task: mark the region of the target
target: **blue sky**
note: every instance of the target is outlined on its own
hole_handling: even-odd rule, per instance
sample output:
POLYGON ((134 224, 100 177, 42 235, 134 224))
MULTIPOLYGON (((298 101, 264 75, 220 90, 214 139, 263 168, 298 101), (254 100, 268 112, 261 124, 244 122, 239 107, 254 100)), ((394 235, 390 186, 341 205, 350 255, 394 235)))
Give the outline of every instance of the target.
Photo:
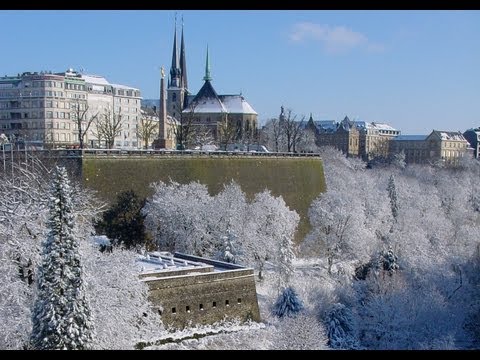
MULTIPOLYGON (((480 126, 480 11, 311 11, 284 10, 226 11, 181 11, 177 12, 179 29, 182 14, 184 21, 189 88, 194 94, 202 86, 206 48, 209 44, 213 85, 219 94, 242 93, 259 114, 260 121, 277 116, 282 104, 300 116, 312 114, 315 119, 341 119, 346 115, 354 119, 389 123, 406 134, 427 134, 433 129, 463 131, 468 128, 480 126)), ((163 64, 170 69, 175 10, 96 10, 92 11, 0 11, 2 28, 1 75, 11 75, 27 71, 62 71, 70 67, 85 69, 86 73, 103 75, 110 81, 140 88, 145 98, 157 97, 159 90, 159 67, 163 64)))

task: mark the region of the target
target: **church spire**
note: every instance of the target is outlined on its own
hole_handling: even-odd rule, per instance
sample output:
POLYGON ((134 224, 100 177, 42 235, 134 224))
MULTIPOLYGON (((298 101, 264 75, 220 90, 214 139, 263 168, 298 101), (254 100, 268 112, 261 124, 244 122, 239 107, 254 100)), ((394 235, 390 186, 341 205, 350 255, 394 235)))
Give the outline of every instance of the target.
POLYGON ((184 25, 183 20, 183 15, 182 18, 182 30, 181 39, 180 60, 181 80, 181 87, 185 89, 188 89, 187 73, 186 62, 185 48, 184 39, 184 28, 183 30, 184 25))
POLYGON ((210 81, 212 80, 210 72, 210 64, 209 57, 208 44, 207 46, 206 63, 205 71, 205 75, 203 79, 205 81, 210 81))
POLYGON ((173 49, 172 58, 172 62, 170 72, 170 82, 171 86, 175 86, 178 87, 180 86, 179 81, 180 81, 181 71, 179 67, 177 40, 176 18, 175 16, 175 18, 174 38, 173 49))

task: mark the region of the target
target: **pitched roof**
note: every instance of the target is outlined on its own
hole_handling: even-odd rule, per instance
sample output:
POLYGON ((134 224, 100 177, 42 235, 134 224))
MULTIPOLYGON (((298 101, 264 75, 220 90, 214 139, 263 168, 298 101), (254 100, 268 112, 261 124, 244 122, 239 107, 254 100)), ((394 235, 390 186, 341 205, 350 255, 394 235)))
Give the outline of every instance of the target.
POLYGON ((441 140, 460 141, 466 141, 464 137, 460 132, 444 131, 433 130, 431 134, 436 134, 441 140))
POLYGON ((243 114, 258 114, 245 99, 242 95, 219 95, 219 98, 228 112, 228 113, 243 114))
POLYGON ((226 113, 227 111, 223 105, 216 92, 211 84, 211 82, 207 80, 202 87, 195 97, 191 100, 186 108, 181 112, 190 112, 190 106, 194 106, 194 112, 199 113, 226 113))

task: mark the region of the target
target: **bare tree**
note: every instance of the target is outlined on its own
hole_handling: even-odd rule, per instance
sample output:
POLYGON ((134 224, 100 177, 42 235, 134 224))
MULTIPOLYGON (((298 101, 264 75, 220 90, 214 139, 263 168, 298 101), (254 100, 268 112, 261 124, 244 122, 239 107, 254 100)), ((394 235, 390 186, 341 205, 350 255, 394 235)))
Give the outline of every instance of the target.
POLYGON ((235 138, 237 134, 237 128, 235 123, 228 121, 228 116, 226 113, 223 120, 218 124, 219 134, 219 141, 221 149, 226 150, 229 144, 232 143, 235 138))
POLYGON ((292 115, 292 110, 288 108, 287 114, 284 118, 280 123, 284 133, 288 152, 296 152, 296 147, 300 140, 304 121, 305 117, 304 115, 300 121, 296 121, 297 115, 292 115))
POLYGON ((148 144, 155 138, 158 133, 158 121, 153 120, 153 116, 148 114, 147 110, 143 111, 138 125, 136 131, 137 138, 143 140, 143 146, 146 150, 148 148, 148 144))
POLYGON ((115 137, 121 134, 122 128, 122 116, 120 112, 117 114, 113 111, 107 108, 102 116, 96 118, 96 124, 96 134, 95 134, 99 141, 104 140, 108 149, 111 149, 114 145, 115 137))
POLYGON ((188 106, 189 110, 188 112, 180 112, 180 119, 171 118, 167 118, 171 129, 173 130, 176 140, 177 145, 177 149, 184 150, 186 146, 191 140, 193 131, 192 126, 194 120, 195 110, 198 103, 193 103, 188 106))
POLYGON ((302 130, 300 135, 299 140, 297 143, 296 149, 301 152, 318 152, 318 147, 316 144, 316 136, 314 130, 311 129, 307 127, 308 128, 306 128, 302 130))
POLYGON ((71 104, 73 110, 71 113, 72 119, 77 126, 79 146, 80 150, 84 148, 84 138, 90 128, 91 124, 98 118, 98 112, 93 115, 88 116, 89 105, 84 101, 80 102, 78 98, 74 103, 71 104))
POLYGON ((276 152, 280 152, 280 147, 282 143, 283 132, 283 128, 279 119, 274 118, 269 120, 266 124, 262 130, 262 134, 265 140, 265 144, 268 148, 272 149, 276 152))
POLYGON ((244 146, 248 152, 250 149, 250 145, 257 143, 258 146, 258 132, 256 128, 252 126, 251 122, 246 121, 241 135, 241 141, 244 146))
POLYGON ((200 147, 200 148, 204 145, 209 145, 213 143, 215 139, 212 133, 211 129, 204 125, 199 125, 201 126, 196 126, 193 130, 193 137, 194 143, 195 145, 200 147))

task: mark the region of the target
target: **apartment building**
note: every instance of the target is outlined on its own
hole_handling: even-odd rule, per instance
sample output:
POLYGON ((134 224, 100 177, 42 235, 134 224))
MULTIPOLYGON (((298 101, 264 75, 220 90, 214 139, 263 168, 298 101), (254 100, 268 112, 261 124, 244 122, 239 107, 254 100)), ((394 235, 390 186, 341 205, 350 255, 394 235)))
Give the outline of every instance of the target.
POLYGON ((122 85, 109 83, 104 77, 92 75, 85 75, 70 69, 62 73, 40 72, 25 72, 16 76, 8 76, 0 77, 0 132, 6 135, 11 143, 19 145, 32 144, 46 148, 53 148, 74 147, 79 145, 79 116, 82 130, 86 130, 88 122, 92 122, 89 129, 83 136, 84 144, 89 147, 106 147, 105 137, 99 129, 108 122, 117 122, 113 147, 120 148, 136 149, 140 146, 136 136, 136 127, 140 118, 141 95, 138 89, 122 85))

